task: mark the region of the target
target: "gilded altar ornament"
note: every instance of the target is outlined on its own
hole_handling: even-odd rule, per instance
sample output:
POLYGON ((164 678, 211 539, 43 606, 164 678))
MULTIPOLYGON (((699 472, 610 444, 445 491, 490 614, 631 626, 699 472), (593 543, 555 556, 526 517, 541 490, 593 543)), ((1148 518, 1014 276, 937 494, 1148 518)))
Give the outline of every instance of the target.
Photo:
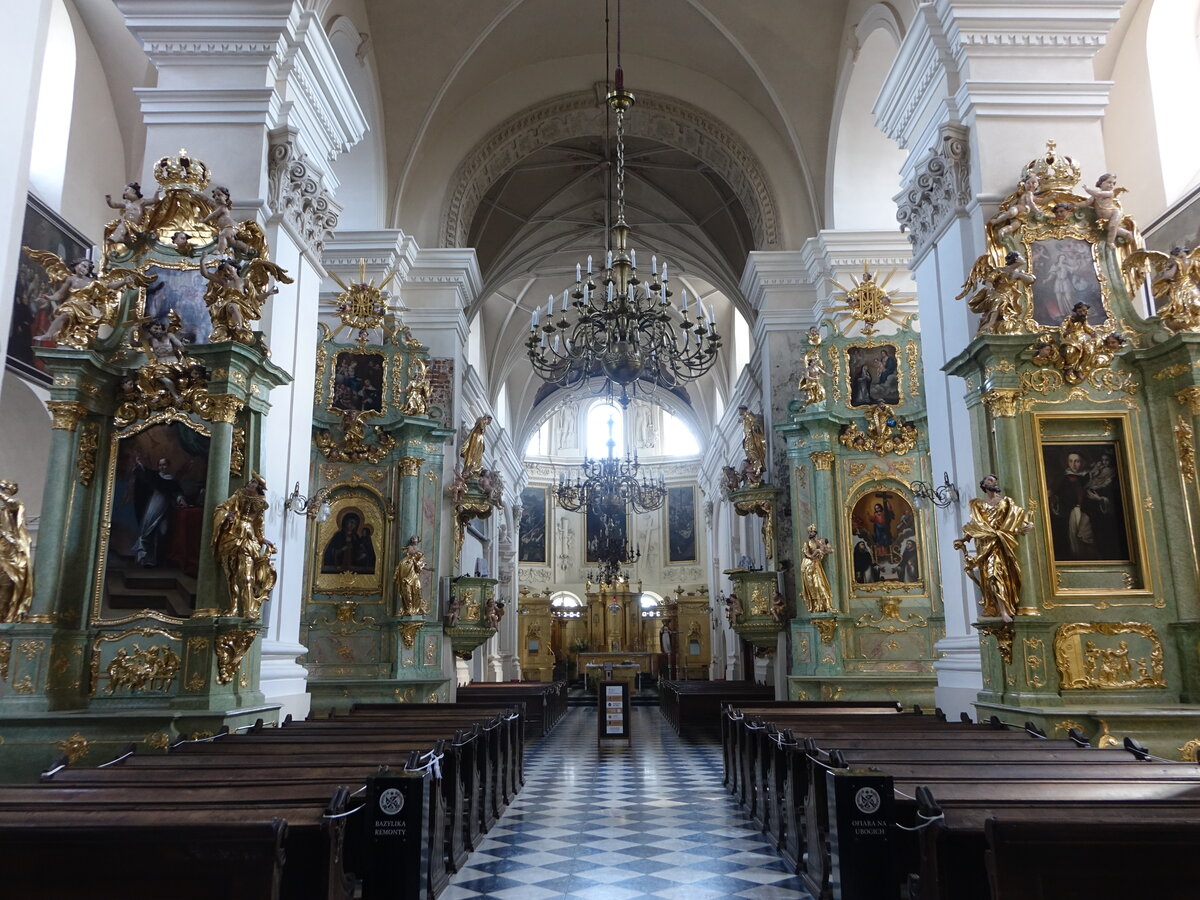
POLYGON ((745 455, 742 465, 743 483, 748 487, 762 487, 766 466, 766 452, 764 432, 760 418, 746 406, 741 406, 738 411, 743 430, 743 439, 742 444, 745 455))
POLYGON ((983 394, 981 398, 988 410, 994 418, 1014 418, 1020 410, 1023 393, 1019 389, 1003 388, 994 388, 983 394))
POLYGON ((78 461, 79 481, 82 486, 89 487, 95 474, 96 459, 99 443, 99 427, 95 422, 84 426, 80 433, 78 452, 78 461))
POLYGON ((32 540, 26 524, 24 503, 15 497, 19 486, 10 480, 0 480, 0 623, 10 623, 20 621, 29 611, 33 598, 32 540))
POLYGON ((106 228, 105 243, 131 245, 141 238, 146 230, 148 214, 161 198, 161 189, 148 199, 143 196, 141 186, 137 181, 125 184, 119 201, 114 201, 111 194, 105 196, 106 203, 110 208, 121 211, 118 218, 106 228))
POLYGON ((406 389, 406 400, 400 412, 405 415, 427 415, 430 402, 432 398, 432 388, 428 375, 427 366, 424 360, 418 357, 414 357, 407 368, 408 382, 406 389))
POLYGON ((53 317, 49 327, 43 334, 35 336, 34 340, 54 340, 57 344, 81 350, 87 349, 97 340, 101 326, 114 327, 120 300, 120 291, 133 285, 145 287, 154 281, 153 277, 130 269, 112 269, 97 277, 93 261, 81 257, 69 266, 55 253, 23 247, 23 252, 44 269, 52 288, 37 300, 43 306, 53 306, 53 317))
MULTIPOLYGON (((821 642, 826 645, 832 645, 836 633, 838 621, 834 616, 827 618, 815 618, 810 621, 817 627, 820 636, 821 642)), ((833 662, 831 659, 823 658, 822 662, 833 662)))
POLYGON ((1164 655, 1161 642, 1151 624, 1135 622, 1088 622, 1062 624, 1054 636, 1054 654, 1062 688, 1067 689, 1095 689, 1106 690, 1140 688, 1162 688, 1168 686, 1164 676, 1164 655), (1137 647, 1130 647, 1130 639, 1136 640, 1137 647), (1137 653, 1138 648, 1148 652, 1137 653))
POLYGON ((1184 481, 1188 483, 1194 483, 1196 479, 1196 460, 1192 426, 1181 416, 1174 428, 1180 473, 1184 481))
POLYGON ((230 629, 218 633, 214 641, 214 649, 217 659, 217 682, 221 684, 229 684, 233 682, 242 661, 252 645, 257 633, 255 629, 230 629))
POLYGON ((429 611, 422 595, 421 572, 427 568, 424 564, 424 555, 418 545, 421 539, 418 535, 412 535, 408 541, 395 571, 394 577, 399 606, 399 615, 404 616, 424 615, 429 611))
POLYGON ((977 623, 975 626, 981 635, 991 635, 996 639, 998 651, 1004 663, 1011 664, 1013 660, 1013 648, 1015 633, 1013 625, 1009 622, 994 622, 990 623, 977 623))
POLYGON ((339 442, 334 440, 328 429, 317 430, 313 440, 314 445, 331 461, 357 463, 366 462, 377 464, 389 454, 396 446, 396 439, 377 426, 371 428, 376 441, 372 444, 366 443, 366 426, 363 418, 373 413, 369 411, 348 411, 343 414, 342 421, 343 439, 339 442))
POLYGON ((1100 372, 1109 368, 1126 343, 1125 338, 1117 331, 1104 332, 1088 323, 1090 305, 1082 301, 1074 304, 1072 311, 1056 330, 1043 332, 1033 346, 1032 363, 1042 367, 1052 367, 1060 373, 1064 382, 1069 385, 1077 385, 1085 381, 1119 390, 1127 380, 1121 378, 1100 380, 1100 372))
POLYGON ((380 284, 376 286, 373 277, 369 282, 366 277, 365 260, 359 259, 359 280, 348 285, 332 272, 330 276, 343 290, 335 299, 336 310, 344 326, 357 331, 356 342, 360 347, 366 347, 371 331, 383 328, 388 313, 386 288, 394 276, 395 272, 389 272, 380 284))
POLYGON ((824 403, 826 399, 826 390, 822 379, 829 374, 822 365, 819 352, 815 350, 810 350, 805 357, 804 370, 798 386, 802 399, 803 406, 818 405, 824 403))
POLYGON ((869 451, 881 456, 891 453, 902 455, 910 451, 916 445, 917 431, 915 425, 898 421, 892 409, 888 404, 880 402, 867 409, 865 416, 867 423, 867 429, 864 433, 855 422, 844 427, 839 437, 839 441, 843 446, 856 451, 869 451))
POLYGON ((463 440, 459 452, 463 476, 467 479, 477 478, 483 470, 483 458, 485 450, 485 432, 492 419, 491 415, 485 415, 477 418, 476 422, 463 440))
POLYGON ((1027 169, 1025 175, 1019 183, 1017 191, 1002 203, 999 211, 988 223, 993 230, 997 239, 1001 239, 1019 231, 1024 224, 1042 219, 1043 215, 1037 203, 1036 196, 1041 189, 1041 182, 1038 175, 1027 169))
POLYGON ((271 560, 277 549, 264 535, 264 514, 267 509, 265 478, 254 472, 245 485, 219 504, 214 510, 212 543, 213 552, 227 579, 229 604, 226 614, 256 620, 276 581, 276 573, 271 560))
POLYGON ((131 693, 146 690, 167 691, 179 670, 181 661, 178 655, 167 645, 152 645, 144 650, 134 642, 131 653, 127 648, 120 648, 107 667, 108 683, 104 693, 111 695, 121 688, 128 688, 131 693))
POLYGON ((847 312, 853 320, 863 323, 862 334, 870 336, 875 333, 877 324, 886 319, 900 325, 904 322, 893 314, 893 301, 887 286, 896 270, 888 273, 881 282, 877 282, 875 273, 870 272, 865 263, 861 277, 851 275, 853 285, 848 288, 832 278, 829 282, 841 291, 840 305, 831 307, 829 312, 847 312))
MULTIPOLYGON (((902 598, 894 596, 878 598, 881 614, 877 617, 867 614, 859 617, 855 622, 855 627, 862 628, 869 628, 883 633, 892 635, 905 632, 913 628, 927 627, 928 623, 924 617, 916 613, 912 613, 902 619, 900 615, 900 604, 902 598)), ((890 649, 898 649, 898 645, 890 649)))
POLYGON ((1151 294, 1154 302, 1154 312, 1171 332, 1200 332, 1200 247, 1192 250, 1177 246, 1168 254, 1152 250, 1136 250, 1125 259, 1122 268, 1131 281, 1130 287, 1133 291, 1149 274, 1151 294))
POLYGON ((218 259, 210 272, 205 256, 201 256, 199 271, 208 284, 204 297, 213 327, 208 340, 213 343, 234 341, 249 345, 255 342, 254 333, 246 324, 260 319, 262 307, 268 297, 278 292, 278 287, 273 281, 288 283, 293 281, 280 266, 261 258, 252 259, 239 267, 230 259, 218 259))
POLYGON ((412 650, 415 644, 416 638, 424 624, 422 621, 408 621, 400 623, 400 631, 403 645, 405 649, 412 650))
POLYGON ((825 613, 834 612, 831 586, 824 570, 824 558, 832 552, 833 548, 827 539, 818 537, 816 524, 809 524, 807 531, 808 536, 802 548, 803 555, 800 564, 800 574, 802 595, 810 613, 825 613))
POLYGON ((963 537, 955 540, 953 546, 964 554, 964 571, 980 588, 983 615, 1009 621, 1018 613, 1021 585, 1021 573, 1016 551, 1019 538, 1033 530, 1032 515, 1002 493, 997 476, 990 474, 981 479, 979 486, 985 495, 985 499, 974 498, 969 502, 971 518, 963 527, 963 537), (971 554, 966 546, 974 541, 975 553, 971 554))
POLYGON ((976 334, 1012 334, 1021 332, 1030 288, 1036 281, 1036 277, 1026 271, 1028 261, 1016 250, 1006 253, 1004 266, 995 266, 988 254, 981 255, 974 264, 956 299, 960 300, 975 290, 967 301, 970 311, 981 316, 976 334))
POLYGON ((1135 239, 1131 221, 1126 228, 1126 221, 1118 197, 1128 189, 1117 186, 1115 174, 1105 173, 1098 178, 1094 187, 1084 184, 1084 189, 1091 198, 1086 205, 1090 205, 1094 209, 1096 226, 1103 233, 1108 247, 1115 247, 1117 239, 1122 238, 1132 244, 1135 239))
POLYGON ((817 471, 831 471, 835 460, 835 454, 830 451, 816 451, 809 455, 812 460, 817 471))

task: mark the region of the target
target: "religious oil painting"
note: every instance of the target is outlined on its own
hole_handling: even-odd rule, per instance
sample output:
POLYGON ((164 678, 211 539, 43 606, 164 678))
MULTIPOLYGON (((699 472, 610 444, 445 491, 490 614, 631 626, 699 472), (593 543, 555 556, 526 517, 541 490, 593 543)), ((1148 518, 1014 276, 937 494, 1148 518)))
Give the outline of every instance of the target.
POLYGON ((166 322, 172 309, 178 314, 182 324, 178 337, 186 344, 207 344, 213 327, 204 298, 207 283, 196 268, 178 269, 155 265, 147 268, 147 274, 155 277, 155 281, 146 289, 145 315, 166 322))
POLYGON ((1033 318, 1042 325, 1059 325, 1072 311, 1076 303, 1083 302, 1089 305, 1088 322, 1094 325, 1101 324, 1106 318, 1101 287, 1090 243, 1079 238, 1046 238, 1034 242, 1031 247, 1032 271, 1037 280, 1032 286, 1033 318))
POLYGON ((522 563, 545 564, 547 560, 546 511, 546 490, 542 488, 527 487, 522 490, 521 497, 522 510, 520 518, 518 560, 522 563))
POLYGON ((334 489, 330 496, 330 517, 318 526, 315 544, 316 558, 314 562, 314 590, 325 593, 367 593, 381 591, 385 532, 381 504, 368 490, 360 487, 334 489))
POLYGON ((103 581, 103 614, 108 617, 124 616, 144 608, 169 617, 185 618, 194 610, 204 514, 204 493, 208 469, 210 438, 181 420, 156 424, 114 441, 109 477, 111 495, 110 520, 103 529, 106 569, 103 581))
POLYGON ((695 495, 693 486, 668 487, 667 504, 667 528, 668 564, 693 562, 696 560, 696 522, 695 495))
POLYGON ((850 392, 850 405, 855 407, 873 405, 882 402, 893 406, 901 403, 899 364, 897 347, 888 343, 872 346, 851 345, 846 349, 850 392))
POLYGON ((1129 561, 1131 551, 1127 525, 1128 506, 1123 465, 1119 442, 1105 441, 1043 444, 1041 449, 1047 501, 1046 507, 1053 557, 1056 564, 1098 561, 1123 563, 1129 561))
POLYGON ((600 563, 604 557, 623 554, 628 537, 627 518, 624 508, 616 511, 593 509, 590 505, 586 512, 585 562, 589 564, 600 563))
POLYGON ((852 507, 850 527, 851 563, 854 583, 864 585, 886 582, 916 583, 921 581, 919 542, 913 508, 905 496, 893 490, 871 490, 862 495, 852 507))
MULTIPOLYGON (((28 379, 47 383, 51 380, 42 361, 35 356, 35 348, 57 346, 54 340, 36 340, 37 336, 47 333, 54 315, 50 302, 44 298, 51 286, 44 268, 24 253, 19 253, 13 309, 7 348, 7 367, 28 379)), ((31 249, 54 252, 69 266, 77 260, 89 255, 93 245, 85 237, 33 196, 29 194, 25 211, 21 244, 31 249)))
POLYGON ((385 384, 385 362, 382 353, 342 351, 335 356, 330 408, 344 412, 382 412, 384 408, 385 384))

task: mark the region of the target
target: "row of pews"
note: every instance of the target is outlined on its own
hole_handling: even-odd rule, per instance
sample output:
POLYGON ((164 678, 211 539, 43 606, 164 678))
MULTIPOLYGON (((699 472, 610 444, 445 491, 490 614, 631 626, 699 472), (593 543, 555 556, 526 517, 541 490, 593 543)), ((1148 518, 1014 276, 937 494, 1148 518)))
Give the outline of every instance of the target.
POLYGON ((761 702, 770 702, 774 697, 774 688, 747 681, 659 680, 660 709, 663 715, 679 735, 699 732, 715 732, 724 704, 755 704, 761 702))
POLYGON ((850 900, 1016 900, 1138 896, 1167 900, 1197 897, 1200 883, 1200 765, 1158 759, 1129 738, 1121 749, 1096 750, 1073 729, 1064 739, 1050 739, 1031 725, 1019 730, 1000 723, 947 722, 943 716, 903 711, 895 704, 770 702, 727 706, 721 723, 726 785, 804 879, 814 897, 850 900))
POLYGON ((549 682, 475 682, 457 687, 456 696, 458 703, 471 704, 487 704, 519 705, 523 707, 526 735, 529 739, 540 738, 546 734, 555 726, 567 710, 567 683, 563 680, 549 682))
POLYGON ((436 897, 523 784, 524 727, 520 711, 508 705, 392 704, 355 710, 335 718, 262 727, 261 721, 244 733, 221 732, 210 738, 178 741, 165 755, 136 755, 132 746, 100 768, 74 769, 61 759, 34 785, 0 785, 0 862, 5 896, 113 900, 141 897, 250 900, 332 900, 436 897))

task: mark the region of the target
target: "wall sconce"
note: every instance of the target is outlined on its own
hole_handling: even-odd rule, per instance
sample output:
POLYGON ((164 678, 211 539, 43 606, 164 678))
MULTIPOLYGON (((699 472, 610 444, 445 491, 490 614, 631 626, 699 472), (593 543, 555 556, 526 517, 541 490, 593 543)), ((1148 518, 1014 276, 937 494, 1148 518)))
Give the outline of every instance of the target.
POLYGON ((300 492, 299 482, 297 481, 292 492, 286 499, 284 503, 284 509, 298 515, 302 515, 321 523, 327 521, 331 514, 330 504, 326 498, 329 489, 324 487, 311 497, 304 496, 300 492))
POLYGON ((949 481, 948 473, 944 471, 943 484, 934 489, 931 484, 921 481, 913 481, 911 486, 915 500, 919 503, 925 501, 930 503, 939 509, 943 509, 959 502, 960 498, 958 487, 949 481))

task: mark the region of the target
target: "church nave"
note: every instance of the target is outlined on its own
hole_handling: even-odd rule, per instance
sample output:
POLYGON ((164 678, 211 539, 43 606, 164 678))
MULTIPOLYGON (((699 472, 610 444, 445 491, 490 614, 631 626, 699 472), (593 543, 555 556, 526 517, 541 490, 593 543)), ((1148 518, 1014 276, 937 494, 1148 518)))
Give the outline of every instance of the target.
POLYGON ((754 898, 758 900, 807 900, 810 896, 722 785, 720 746, 714 741, 691 741, 677 736, 656 708, 636 707, 632 711, 633 744, 596 745, 595 709, 572 708, 549 736, 526 750, 526 783, 505 814, 453 879, 441 900, 487 897, 526 900, 567 897, 597 900, 754 898))

